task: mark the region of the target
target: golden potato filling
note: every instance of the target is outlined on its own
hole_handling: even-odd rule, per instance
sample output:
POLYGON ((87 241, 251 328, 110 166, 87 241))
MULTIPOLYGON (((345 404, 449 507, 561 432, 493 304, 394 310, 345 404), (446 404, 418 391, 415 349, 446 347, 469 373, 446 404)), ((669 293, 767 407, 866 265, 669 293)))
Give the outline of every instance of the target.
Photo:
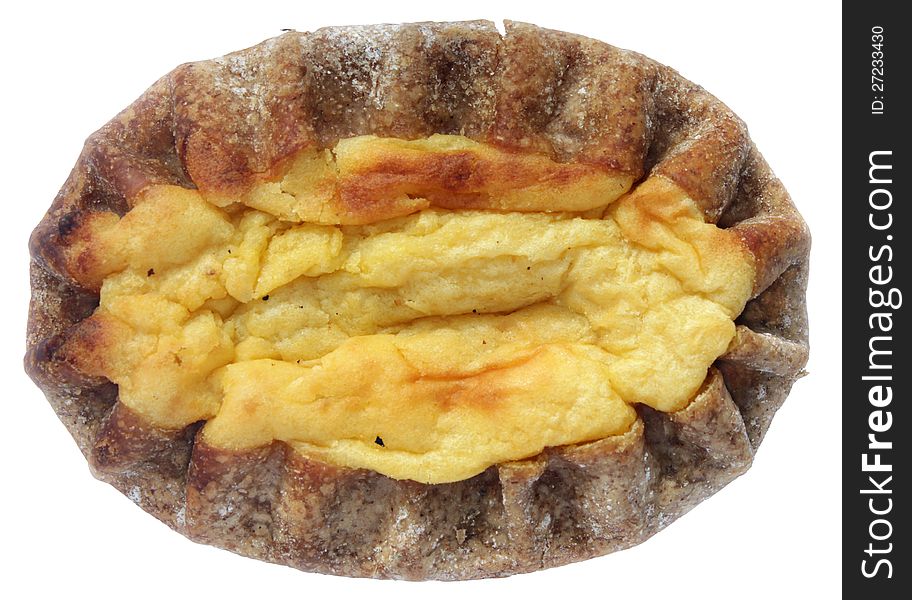
POLYGON ((734 235, 705 222, 695 203, 670 181, 654 176, 630 191, 631 177, 579 165, 563 165, 541 156, 510 153, 457 136, 436 136, 416 141, 363 137, 343 140, 332 151, 304 151, 240 197, 229 198, 171 186, 147 187, 124 217, 96 213, 69 239, 68 263, 84 282, 100 284, 100 306, 74 339, 80 368, 118 383, 121 402, 161 428, 179 428, 204 419, 203 441, 225 449, 247 449, 282 440, 306 455, 343 466, 370 469, 398 479, 437 483, 466 479, 497 463, 530 457, 548 447, 580 443, 626 432, 634 421, 638 402, 666 412, 684 408, 703 383, 709 366, 728 346, 753 283, 753 258, 734 235))

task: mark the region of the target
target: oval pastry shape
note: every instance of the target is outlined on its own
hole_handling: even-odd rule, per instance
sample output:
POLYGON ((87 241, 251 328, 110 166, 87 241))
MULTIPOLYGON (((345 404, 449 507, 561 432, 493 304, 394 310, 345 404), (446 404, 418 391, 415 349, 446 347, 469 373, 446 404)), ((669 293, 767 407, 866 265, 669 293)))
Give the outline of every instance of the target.
POLYGON ((130 494, 142 507, 190 538, 300 569, 365 577, 460 579, 507 575, 571 562, 630 546, 651 535, 743 472, 807 358, 806 282, 809 239, 807 227, 734 114, 702 89, 643 56, 575 35, 508 21, 503 37, 489 22, 326 28, 313 33, 291 32, 227 57, 180 66, 90 138, 72 174, 32 237, 32 296, 26 366, 85 453, 96 476, 130 494))

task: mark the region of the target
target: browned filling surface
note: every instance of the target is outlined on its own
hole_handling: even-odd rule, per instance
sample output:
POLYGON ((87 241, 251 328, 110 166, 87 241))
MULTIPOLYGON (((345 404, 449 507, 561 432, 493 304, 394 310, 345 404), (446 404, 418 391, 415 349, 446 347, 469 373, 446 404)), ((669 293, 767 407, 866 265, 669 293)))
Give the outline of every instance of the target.
POLYGON ((80 368, 119 384, 120 401, 158 426, 175 429, 205 419, 204 440, 217 447, 241 450, 283 440, 303 453, 340 465, 371 469, 395 478, 437 483, 467 479, 495 463, 533 456, 544 448, 594 440, 626 432, 636 418, 636 403, 671 412, 687 405, 735 334, 734 321, 750 295, 754 274, 753 259, 734 234, 706 222, 697 206, 678 186, 658 176, 633 187, 632 177, 583 165, 557 163, 540 155, 511 153, 458 136, 436 135, 413 141, 367 136, 342 140, 331 150, 303 151, 242 195, 218 196, 172 186, 146 187, 124 217, 98 212, 69 237, 66 254, 70 270, 87 285, 100 287, 100 305, 68 345, 80 368))

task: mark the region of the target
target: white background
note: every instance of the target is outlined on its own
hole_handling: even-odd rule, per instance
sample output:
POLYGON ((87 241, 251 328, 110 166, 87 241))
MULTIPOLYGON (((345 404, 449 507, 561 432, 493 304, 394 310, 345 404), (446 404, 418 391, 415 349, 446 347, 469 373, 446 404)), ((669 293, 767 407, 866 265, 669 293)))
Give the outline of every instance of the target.
POLYGON ((74 1, 58 7, 21 2, 5 6, 2 27, 3 84, 0 99, 5 130, 1 145, 3 173, 2 254, 2 364, 5 393, 2 416, 0 490, 0 596, 11 598, 64 594, 77 598, 157 598, 201 596, 264 598, 330 595, 345 598, 481 597, 550 598, 575 594, 651 598, 830 598, 838 596, 840 528, 840 228, 840 10, 838 2, 582 2, 440 2, 398 3, 226 1, 212 4, 156 1, 102 5, 74 1), (134 99, 152 82, 181 62, 209 58, 254 44, 287 28, 305 31, 328 25, 479 18, 520 20, 582 34, 640 52, 674 67, 722 99, 748 123, 752 136, 810 224, 814 238, 809 305, 812 329, 811 375, 800 381, 776 418, 750 471, 654 538, 630 550, 562 568, 504 579, 459 583, 411 583, 346 579, 302 573, 191 543, 133 505, 125 496, 92 478, 79 451, 21 367, 29 290, 27 237, 68 175, 86 137, 134 99))

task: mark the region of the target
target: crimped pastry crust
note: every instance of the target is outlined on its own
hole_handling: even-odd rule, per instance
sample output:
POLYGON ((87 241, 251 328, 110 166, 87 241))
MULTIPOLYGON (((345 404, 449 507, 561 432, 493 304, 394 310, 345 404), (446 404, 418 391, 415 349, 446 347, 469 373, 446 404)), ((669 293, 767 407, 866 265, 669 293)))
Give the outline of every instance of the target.
POLYGON ((672 70, 642 56, 583 37, 508 21, 503 38, 491 23, 479 21, 322 29, 310 34, 291 32, 220 59, 183 65, 154 84, 143 96, 91 137, 70 176, 32 237, 32 288, 26 368, 74 436, 96 476, 123 491, 147 511, 190 538, 250 556, 311 571, 370 577, 458 579, 509 575, 584 559, 640 543, 746 470, 772 418, 806 363, 808 345, 805 300, 809 238, 806 226, 735 115, 719 101, 672 70), (639 419, 628 433, 585 444, 550 449, 531 459, 493 466, 474 478, 450 484, 426 485, 311 461, 280 444, 233 453, 195 442, 198 424, 177 432, 156 428, 117 402, 116 385, 81 374, 61 349, 73 325, 93 313, 98 295, 77 285, 62 258, 61 248, 70 232, 92 211, 127 212, 131 198, 149 184, 170 183, 228 196, 268 177, 300 149, 330 147, 342 138, 367 134, 412 139, 450 132, 502 147, 642 177, 659 174, 678 184, 699 204, 708 221, 736 231, 755 257, 754 296, 738 319, 738 333, 687 409, 667 414, 638 406, 639 419))

